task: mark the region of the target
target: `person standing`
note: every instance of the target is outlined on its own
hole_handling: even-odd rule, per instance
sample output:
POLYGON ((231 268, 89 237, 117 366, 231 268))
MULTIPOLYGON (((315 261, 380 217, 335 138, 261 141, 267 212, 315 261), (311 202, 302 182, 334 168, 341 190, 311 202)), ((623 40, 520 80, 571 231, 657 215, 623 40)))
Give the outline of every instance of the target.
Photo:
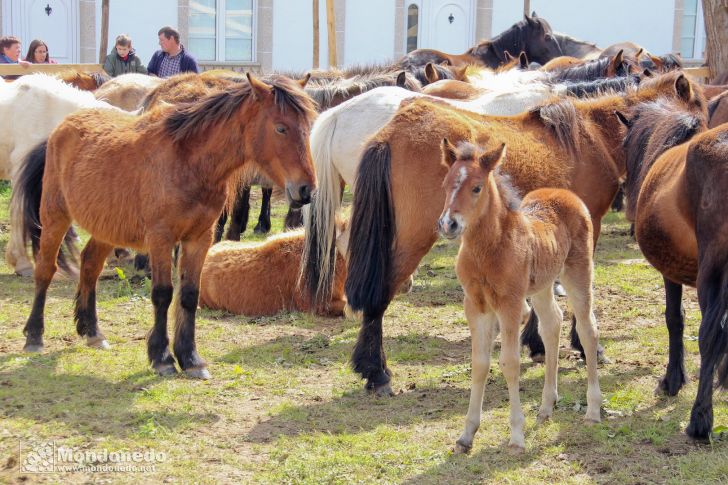
POLYGON ((185 50, 184 46, 180 44, 179 35, 178 31, 171 27, 167 26, 158 31, 159 43, 161 49, 154 53, 147 67, 149 73, 162 78, 166 78, 184 72, 200 72, 195 58, 185 50))
POLYGON ((48 48, 46 43, 39 39, 34 39, 30 44, 27 54, 24 60, 30 63, 39 64, 57 64, 57 61, 50 58, 48 48))
POLYGON ((122 34, 116 37, 114 50, 111 51, 105 60, 103 68, 112 78, 122 74, 133 73, 138 73, 147 74, 147 70, 135 53, 130 37, 125 34, 122 34))

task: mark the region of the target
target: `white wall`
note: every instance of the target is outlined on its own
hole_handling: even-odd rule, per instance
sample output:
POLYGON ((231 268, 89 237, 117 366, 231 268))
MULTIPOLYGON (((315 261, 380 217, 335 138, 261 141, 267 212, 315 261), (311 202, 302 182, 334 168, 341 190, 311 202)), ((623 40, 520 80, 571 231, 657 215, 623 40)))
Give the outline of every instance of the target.
POLYGON ((395 0, 349 0, 346 6, 345 45, 345 52, 344 61, 346 65, 358 64, 377 63, 391 60, 394 55, 395 15, 395 0))
MULTIPOLYGON (((661 55, 672 51, 672 46, 675 5, 674 0, 612 0, 608 2, 593 0, 531 0, 531 9, 549 22, 553 30, 570 35, 576 38, 596 43, 600 47, 604 48, 612 44, 624 41, 631 41, 644 47, 654 54, 661 55)), ((511 0, 493 0, 493 23, 492 30, 493 36, 505 30, 523 17, 523 2, 511 0)))
MULTIPOLYGON (((147 65, 153 53, 159 49, 158 42, 158 30, 167 25, 177 28, 178 24, 178 9, 176 0, 123 0, 123 1, 110 1, 108 50, 113 49, 116 36, 123 33, 131 37, 133 47, 143 63, 147 65)), ((101 12, 101 2, 96 2, 96 38, 100 40, 101 12)))
MULTIPOLYGON (((274 0, 273 5, 273 42, 272 51, 273 69, 281 71, 304 71, 312 68, 313 43, 313 25, 312 2, 299 0, 274 0)), ((320 28, 322 35, 320 42, 320 55, 326 51, 326 39, 325 0, 321 0, 319 4, 320 20, 320 28)), ((325 54, 322 59, 326 59, 325 54)))

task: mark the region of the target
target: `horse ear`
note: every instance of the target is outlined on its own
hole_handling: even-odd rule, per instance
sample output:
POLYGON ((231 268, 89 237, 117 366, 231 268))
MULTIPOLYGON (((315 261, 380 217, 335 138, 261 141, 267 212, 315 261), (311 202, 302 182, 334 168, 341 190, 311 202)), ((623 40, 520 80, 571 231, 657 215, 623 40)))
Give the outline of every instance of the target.
POLYGON ((466 81, 468 68, 472 66, 467 64, 459 67, 455 67, 449 68, 453 75, 453 78, 457 80, 466 81))
POLYGON ((301 79, 297 81, 301 88, 305 88, 305 87, 310 79, 311 77, 311 73, 309 72, 307 72, 305 76, 301 79))
POLYGON ((508 50, 504 50, 504 55, 506 62, 510 62, 510 61, 514 60, 514 58, 510 53, 508 50))
POLYGON ((246 76, 251 86, 253 94, 256 100, 261 100, 266 98, 272 94, 272 87, 268 85, 254 77, 248 72, 246 76))
POLYGON ((519 61, 521 69, 528 69, 529 65, 529 62, 526 54, 523 50, 519 55, 519 61))
POLYGON ((531 17, 533 18, 537 18, 538 17, 536 11, 534 11, 536 10, 532 11, 531 17))
POLYGON ((647 55, 656 67, 658 69, 663 69, 664 65, 664 64, 663 60, 659 57, 651 55, 647 55))
POLYGON ((632 125, 632 121, 627 118, 624 114, 617 110, 614 110, 614 113, 619 120, 625 127, 630 128, 632 125))
POLYGON ((428 83, 428 84, 433 83, 439 80, 439 75, 436 70, 432 62, 428 62, 425 67, 425 77, 428 83))
POLYGON ((479 162, 482 169, 488 171, 492 171, 502 160, 505 156, 506 152, 506 144, 502 143, 499 147, 491 151, 485 153, 480 157, 479 162))
POLYGON ((654 75, 654 74, 650 69, 646 68, 643 72, 643 76, 648 77, 653 77, 654 75))
POLYGON ((406 73, 405 71, 401 71, 397 76, 396 81, 396 86, 404 88, 406 84, 406 73))
POLYGON ((675 87, 678 97, 686 101, 690 101, 692 94, 692 90, 691 85, 689 81, 684 74, 680 74, 680 76, 676 79, 675 83, 675 87))
POLYGON ((449 168, 456 162, 457 158, 455 147, 451 144, 447 138, 444 138, 441 145, 441 149, 443 157, 441 162, 449 168))
POLYGON ((634 57, 638 60, 641 55, 645 54, 644 50, 645 49, 641 47, 635 54, 634 57))
POLYGON ((623 61, 623 50, 620 50, 615 56, 612 62, 612 68, 616 71, 622 63, 623 61))

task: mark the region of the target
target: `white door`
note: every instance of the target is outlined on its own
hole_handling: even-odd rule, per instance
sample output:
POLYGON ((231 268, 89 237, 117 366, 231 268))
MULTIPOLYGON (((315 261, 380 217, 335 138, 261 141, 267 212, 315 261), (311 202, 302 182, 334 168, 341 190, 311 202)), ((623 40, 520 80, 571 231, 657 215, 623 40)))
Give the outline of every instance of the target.
POLYGON ((78 0, 5 0, 3 4, 3 16, 10 14, 9 33, 21 39, 23 50, 22 57, 26 55, 28 46, 33 39, 42 39, 48 46, 50 57, 61 63, 78 63, 79 51, 79 17, 78 0), (10 9, 6 8, 10 3, 10 9))
POLYGON ((457 54, 463 53, 474 44, 473 39, 471 39, 471 27, 473 20, 470 14, 469 1, 433 1, 431 5, 432 9, 431 24, 432 28, 431 33, 431 40, 432 48, 448 53, 457 54))

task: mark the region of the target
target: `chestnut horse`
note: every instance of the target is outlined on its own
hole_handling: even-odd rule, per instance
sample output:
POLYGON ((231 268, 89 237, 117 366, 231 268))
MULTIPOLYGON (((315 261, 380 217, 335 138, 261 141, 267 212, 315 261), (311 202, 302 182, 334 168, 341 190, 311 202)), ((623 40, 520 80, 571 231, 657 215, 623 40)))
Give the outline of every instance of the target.
POLYGON ((382 345, 382 318, 396 290, 412 273, 436 239, 435 223, 445 199, 441 184, 445 174, 438 154, 440 141, 445 137, 455 141, 470 140, 486 146, 491 139, 508 143, 510 155, 503 163, 503 170, 512 177, 514 186, 523 193, 544 187, 572 189, 585 203, 591 215, 595 241, 599 234, 601 217, 608 211, 625 170, 625 158, 622 146, 623 128, 613 113, 662 96, 678 96, 695 106, 704 106, 705 100, 681 72, 673 72, 642 81, 639 87, 624 94, 581 100, 564 99, 549 103, 516 116, 500 117, 479 115, 421 98, 405 103, 392 120, 369 142, 358 168, 353 202, 349 248, 349 271, 346 286, 347 301, 354 311, 363 310, 362 328, 352 358, 354 369, 367 379, 367 388, 381 394, 391 394, 390 375, 382 345))
POLYGON ((292 233, 285 233, 271 238, 264 243, 252 246, 246 243, 226 242, 212 246, 207 256, 201 273, 200 306, 251 316, 271 315, 284 311, 297 311, 310 312, 325 316, 342 316, 344 312, 344 283, 346 276, 346 265, 341 255, 346 254, 345 238, 348 233, 339 233, 336 246, 339 253, 334 288, 328 301, 323 304, 314 305, 309 297, 298 289, 298 274, 304 243, 304 233, 300 230, 292 233))
POLYGON ((728 313, 728 259, 725 251, 727 240, 725 189, 728 185, 728 124, 706 131, 706 113, 697 112, 674 100, 647 105, 629 115, 618 114, 628 128, 625 144, 628 155, 627 187, 628 195, 628 217, 634 221, 636 238, 646 258, 664 277, 666 296, 666 321, 669 332, 670 349, 667 371, 658 388, 669 395, 675 395, 686 381, 683 363, 683 340, 684 318, 681 299, 683 285, 696 286, 702 317, 699 333, 699 345, 701 360, 698 391, 686 432, 695 439, 707 439, 712 431, 713 421, 712 400, 714 371, 719 370, 719 384, 725 387, 727 376, 728 332, 725 326, 728 313))
POLYGON ((27 351, 42 351, 46 292, 56 268, 56 259, 62 239, 74 220, 92 236, 81 254, 80 280, 75 303, 75 319, 78 333, 87 338, 87 344, 98 347, 109 346, 97 326, 95 285, 105 260, 115 245, 150 252, 152 268, 152 296, 156 322, 148 340, 148 358, 159 375, 176 374, 175 361, 168 349, 167 312, 173 293, 170 255, 175 244, 181 243, 174 354, 180 367, 189 377, 208 378, 209 373, 195 346, 195 315, 198 302, 200 272, 212 238, 212 227, 225 201, 227 178, 244 163, 254 163, 275 182, 285 187, 289 199, 301 204, 308 203, 315 183, 308 138, 316 107, 303 90, 303 83, 280 77, 263 82, 249 75, 248 82, 185 105, 158 107, 138 117, 105 110, 87 110, 68 116, 49 136, 46 155, 26 164, 13 197, 24 210, 24 233, 32 238, 37 262, 35 273, 36 288, 32 311, 24 330, 27 351))
POLYGON ((103 72, 87 72, 72 70, 67 70, 59 73, 54 77, 83 91, 94 91, 112 78, 103 72))
POLYGON ((510 400, 511 449, 517 452, 525 451, 524 420, 519 393, 520 355, 519 330, 526 297, 530 295, 532 305, 540 321, 539 332, 546 343, 545 378, 541 405, 538 415, 539 423, 549 418, 558 399, 557 384, 560 326, 564 316, 554 298, 553 285, 559 276, 565 286, 577 320, 577 329, 585 345, 588 379, 586 422, 596 423, 600 421, 601 394, 597 374, 597 325, 592 309, 593 270, 592 266, 593 238, 591 219, 587 207, 573 192, 562 189, 538 189, 529 193, 521 202, 514 196, 512 188, 498 170, 506 152, 505 144, 487 152, 465 141, 456 148, 445 138, 442 145, 443 162, 449 169, 443 184, 446 202, 438 223, 439 234, 449 239, 462 238, 455 270, 464 291, 464 310, 471 331, 472 349, 472 380, 470 402, 464 431, 456 444, 456 452, 468 452, 472 447, 474 435, 480 425, 483 398, 494 340, 500 329, 501 336, 500 368, 507 382, 510 400))
POLYGON ((491 68, 495 68, 509 61, 504 52, 516 53, 525 52, 528 60, 543 64, 556 57, 563 55, 559 45, 553 36, 551 28, 547 21, 538 17, 534 12, 532 16, 524 15, 524 19, 516 23, 508 29, 490 40, 482 41, 462 54, 450 54, 431 49, 417 49, 405 55, 398 63, 407 70, 432 62, 436 64, 446 63, 452 66, 460 66, 470 64, 479 64, 491 68))

